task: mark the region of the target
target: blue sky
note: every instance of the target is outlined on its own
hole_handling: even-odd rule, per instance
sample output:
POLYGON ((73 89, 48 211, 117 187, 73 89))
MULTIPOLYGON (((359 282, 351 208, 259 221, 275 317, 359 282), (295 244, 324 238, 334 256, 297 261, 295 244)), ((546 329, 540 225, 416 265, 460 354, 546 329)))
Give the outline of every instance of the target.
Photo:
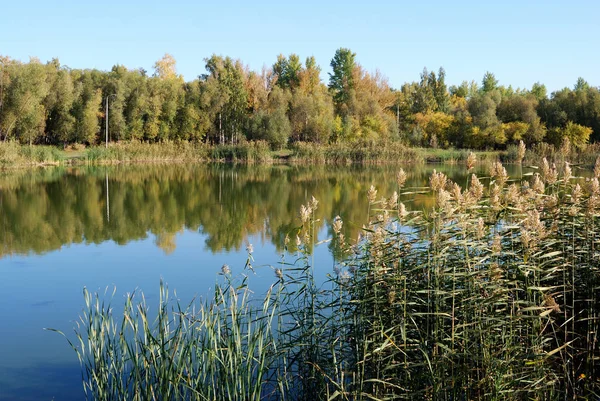
POLYGON ((501 84, 529 88, 536 81, 546 84, 550 91, 573 86, 580 75, 594 86, 600 85, 598 74, 600 70, 600 0, 587 0, 568 2, 563 0, 447 1, 312 1, 202 1, 165 0, 161 1, 113 0, 94 2, 87 0, 32 0, 3 3, 0 21, 0 54, 25 61, 33 55, 45 62, 56 56, 65 65, 74 68, 95 68, 107 70, 117 63, 130 68, 144 68, 151 72, 153 63, 168 52, 176 58, 179 72, 189 81, 204 72, 204 59, 214 53, 240 59, 253 70, 272 65, 278 54, 298 53, 302 59, 313 54, 324 71, 322 77, 326 81, 330 61, 338 47, 347 47, 357 54, 357 61, 369 71, 380 70, 394 88, 418 79, 423 67, 436 71, 441 65, 446 69, 448 84, 458 84, 464 80, 480 81, 486 71, 492 71, 501 84))

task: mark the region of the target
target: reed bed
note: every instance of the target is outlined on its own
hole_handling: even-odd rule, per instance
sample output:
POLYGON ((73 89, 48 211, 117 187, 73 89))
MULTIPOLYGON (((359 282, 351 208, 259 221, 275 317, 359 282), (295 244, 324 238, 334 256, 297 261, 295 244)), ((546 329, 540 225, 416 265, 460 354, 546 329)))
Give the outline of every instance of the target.
POLYGON ((62 155, 58 148, 51 146, 34 146, 22 145, 16 142, 10 141, 8 142, 0 142, 0 167, 32 166, 43 165, 51 165, 58 164, 63 160, 62 155))
MULTIPOLYGON (((315 198, 300 209, 301 224, 285 241, 298 250, 289 261, 285 255, 274 272, 274 283, 263 300, 250 298, 245 280, 235 284, 226 265, 212 300, 183 307, 171 301, 163 286, 156 317, 151 321, 145 300, 128 296, 122 316, 113 315, 113 308, 103 304, 100 296, 85 293, 86 304, 73 346, 82 362, 84 386, 90 399, 144 399, 403 400, 551 400, 598 399, 600 395, 600 352, 597 338, 600 327, 600 260, 597 248, 600 240, 600 161, 591 180, 575 177, 568 163, 559 168, 544 160, 537 172, 513 181, 499 162, 492 165, 489 177, 472 176, 461 186, 434 170, 427 190, 436 194, 435 208, 412 212, 405 206, 419 189, 403 187, 407 176, 401 170, 396 177, 398 190, 384 199, 373 186, 368 192, 370 222, 364 227, 362 236, 354 243, 343 237, 341 218, 330 222, 334 238, 320 240, 315 233, 315 198), (312 248, 330 240, 342 256, 326 283, 314 282, 312 248)), ((251 248, 246 268, 252 268, 251 248)))
POLYGON ((209 155, 208 146, 202 143, 183 141, 165 141, 158 144, 154 144, 137 141, 111 143, 108 147, 102 146, 96 146, 88 148, 84 151, 83 157, 87 163, 101 164, 105 164, 129 162, 161 162, 184 161, 203 161, 209 159, 209 155))
POLYGON ((421 162, 424 160, 416 158, 417 154, 413 149, 409 148, 398 142, 375 143, 365 142, 359 142, 354 144, 340 143, 326 144, 328 145, 300 142, 296 142, 291 147, 292 153, 291 160, 297 162, 309 162, 321 164, 337 164, 342 165, 356 163, 367 164, 395 163, 408 161, 415 162, 421 162))

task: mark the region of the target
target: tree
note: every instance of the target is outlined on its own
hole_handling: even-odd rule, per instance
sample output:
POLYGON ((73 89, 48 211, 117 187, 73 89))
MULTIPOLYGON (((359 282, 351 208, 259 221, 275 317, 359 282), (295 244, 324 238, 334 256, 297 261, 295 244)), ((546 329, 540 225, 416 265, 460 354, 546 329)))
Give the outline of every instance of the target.
POLYGON ((46 132, 44 138, 46 143, 57 143, 61 142, 66 143, 71 141, 75 126, 75 119, 71 112, 75 98, 74 93, 74 86, 71 75, 67 69, 61 67, 59 60, 55 59, 47 65, 47 81, 49 86, 49 90, 44 102, 44 106, 46 110, 46 132))
POLYGON ((5 90, 6 99, 3 103, 2 108, 1 122, 5 140, 11 137, 18 139, 22 142, 32 144, 42 137, 45 131, 46 111, 43 102, 48 93, 49 87, 46 78, 46 68, 36 59, 32 58, 29 63, 25 64, 14 62, 3 66, 10 75, 10 81, 5 90))
POLYGON ((543 101, 541 100, 547 99, 547 89, 545 85, 538 83, 540 82, 535 82, 537 83, 534 83, 530 92, 538 101, 543 101))
POLYGON ((224 58, 214 55, 206 60, 206 69, 208 73, 202 76, 203 99, 203 109, 212 116, 214 121, 212 133, 212 139, 224 144, 229 136, 229 142, 234 143, 238 140, 248 118, 247 110, 248 104, 248 94, 246 89, 244 69, 240 61, 235 61, 228 57, 224 58))
POLYGON ((498 80, 496 79, 494 74, 488 71, 484 74, 484 76, 482 80, 482 84, 481 91, 484 93, 488 93, 498 88, 498 80))
POLYGON ((273 76, 276 84, 282 88, 285 89, 295 90, 300 84, 300 74, 302 70, 302 65, 300 61, 299 56, 295 54, 291 54, 287 60, 281 53, 278 57, 276 62, 273 66, 273 76))
POLYGON ((290 91, 276 86, 269 95, 267 110, 260 110, 252 116, 250 122, 249 139, 260 140, 266 140, 274 148, 279 149, 286 145, 291 133, 291 129, 290 122, 286 114, 291 97, 290 91))
POLYGON ((102 93, 100 89, 96 89, 93 93, 89 94, 89 97, 84 102, 83 106, 77 126, 78 135, 77 136, 77 140, 81 142, 85 142, 89 144, 95 144, 97 140, 97 136, 100 130, 100 126, 99 117, 102 115, 100 111, 102 103, 102 93))
POLYGON ((155 63, 153 67, 155 71, 154 76, 163 79, 169 79, 177 77, 176 68, 176 61, 172 55, 166 53, 163 57, 155 63))
POLYGON ((329 73, 329 88, 332 94, 337 113, 343 116, 349 114, 348 105, 352 97, 352 93, 355 84, 354 80, 355 58, 356 54, 345 48, 339 48, 336 52, 330 64, 334 73, 329 73))

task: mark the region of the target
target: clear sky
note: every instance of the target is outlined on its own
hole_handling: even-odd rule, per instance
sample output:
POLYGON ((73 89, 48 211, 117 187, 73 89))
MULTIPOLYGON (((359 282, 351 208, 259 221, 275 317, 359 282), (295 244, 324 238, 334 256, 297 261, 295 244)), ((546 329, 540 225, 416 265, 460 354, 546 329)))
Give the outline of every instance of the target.
POLYGON ((414 1, 348 0, 255 1, 113 0, 100 1, 80 0, 3 1, 0 22, 0 54, 25 61, 33 55, 45 62, 55 57, 70 68, 94 68, 108 70, 115 64, 152 71, 153 63, 168 52, 177 60, 177 71, 190 81, 204 72, 204 59, 214 53, 240 59, 253 70, 272 65, 278 54, 297 53, 302 59, 313 54, 323 70, 322 78, 326 81, 330 61, 338 47, 347 47, 357 54, 357 61, 369 71, 380 70, 389 80, 392 87, 399 87, 404 83, 418 80, 423 67, 436 71, 442 65, 447 72, 447 84, 458 84, 464 80, 480 81, 486 71, 492 71, 501 84, 529 88, 536 81, 546 84, 550 91, 573 86, 580 75, 594 86, 600 86, 600 0, 594 0, 414 1))

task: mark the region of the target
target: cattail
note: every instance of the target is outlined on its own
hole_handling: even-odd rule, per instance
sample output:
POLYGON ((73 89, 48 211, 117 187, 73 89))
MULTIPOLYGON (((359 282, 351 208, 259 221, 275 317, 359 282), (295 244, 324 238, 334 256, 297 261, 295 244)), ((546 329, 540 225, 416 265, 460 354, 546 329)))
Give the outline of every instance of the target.
POLYGON ((597 157, 594 168, 594 175, 596 178, 600 178, 600 157, 597 157))
POLYGON ((248 254, 252 254, 254 250, 252 244, 248 244, 246 248, 246 250, 248 254))
POLYGON ((282 269, 278 268, 277 268, 275 270, 275 275, 279 280, 283 279, 283 274, 282 269))
POLYGON ((317 208, 319 202, 318 201, 314 196, 311 196, 311 201, 309 203, 309 207, 311 211, 315 211, 317 208))
POLYGON ((299 235, 297 233, 296 238, 296 246, 299 247, 302 245, 302 241, 299 235))
POLYGON ((526 151, 526 147, 523 141, 521 140, 519 141, 517 157, 518 157, 518 162, 521 164, 525 156, 526 151))
POLYGON ((287 247, 290 241, 289 235, 287 233, 284 239, 284 246, 287 247))
POLYGON ((371 185, 368 191, 367 197, 368 199, 371 204, 375 202, 377 194, 377 191, 373 185, 371 185))
POLYGON ((476 157, 475 153, 471 152, 469 152, 466 162, 467 170, 470 171, 475 166, 477 158, 476 157))
POLYGON ((407 178, 407 176, 405 172, 401 167, 396 176, 396 181, 399 189, 403 188, 407 178))

